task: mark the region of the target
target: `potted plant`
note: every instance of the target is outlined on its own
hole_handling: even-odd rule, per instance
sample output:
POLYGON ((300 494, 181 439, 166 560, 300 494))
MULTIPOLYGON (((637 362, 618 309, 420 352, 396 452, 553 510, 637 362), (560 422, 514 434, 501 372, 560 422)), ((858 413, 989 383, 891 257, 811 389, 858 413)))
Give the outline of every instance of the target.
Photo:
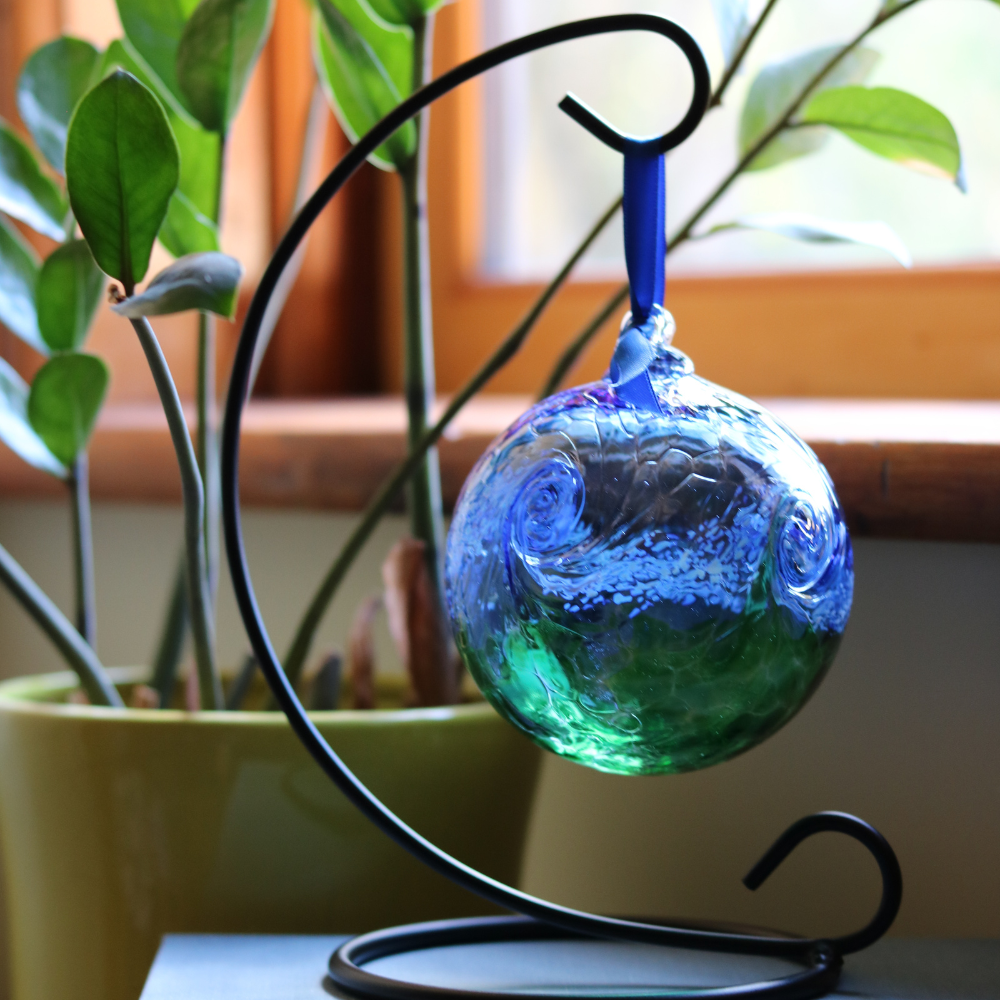
MULTIPOLYGON (((49 59, 64 75, 55 89, 35 94, 38 123, 27 96, 21 113, 43 152, 43 134, 63 135, 71 224, 59 211, 61 188, 34 163, 58 227, 72 237, 77 223, 93 260, 114 281, 115 310, 129 318, 153 368, 184 478, 185 552, 154 673, 110 674, 91 646, 2 549, 0 577, 61 649, 91 705, 67 704, 72 675, 23 680, 0 686, 0 805, 12 897, 17 996, 56 995, 94 983, 95 995, 134 996, 161 930, 292 929, 315 900, 318 924, 353 928, 461 907, 445 887, 433 904, 417 870, 389 866, 364 830, 331 822, 336 800, 276 713, 216 711, 244 699, 254 675, 251 661, 224 692, 212 653, 213 590, 217 564, 210 312, 231 312, 240 268, 215 245, 225 134, 269 22, 268 0, 206 0, 164 29, 152 0, 118 0, 127 39, 69 80, 69 58, 49 59), (198 449, 193 448, 148 316, 193 307, 202 313, 198 449), (199 712, 118 708, 119 701, 168 704, 182 636, 189 626, 194 639, 199 712), (136 293, 157 236, 179 259, 136 293), (351 857, 318 891, 315 858, 334 853, 351 857), (277 800, 290 819, 280 843, 268 818, 277 800)), ((459 672, 447 631, 440 580, 441 507, 433 445, 462 405, 514 354, 576 264, 621 205, 610 205, 525 317, 431 426, 433 364, 423 204, 426 120, 399 130, 375 155, 380 165, 397 170, 404 189, 407 396, 411 453, 372 502, 316 591, 283 662, 288 675, 322 705, 338 672, 332 659, 309 679, 305 669, 317 627, 350 564, 399 489, 410 481, 411 537, 395 549, 386 567, 386 611, 412 681, 398 701, 452 703, 460 697, 459 672)), ((700 229, 705 214, 740 176, 816 150, 834 128, 878 155, 960 181, 960 150, 946 116, 911 94, 861 86, 875 56, 862 46, 870 34, 920 0, 887 0, 847 43, 779 61, 759 73, 744 106, 737 163, 670 240, 670 248, 733 228, 764 228, 800 239, 874 244, 905 260, 905 250, 888 227, 778 214, 700 229)), ((500 878, 512 879, 538 757, 483 705, 440 708, 318 715, 319 727, 352 768, 410 822, 456 855, 500 878), (484 829, 502 820, 518 830, 506 855, 484 829), (411 752, 423 740, 429 757, 411 752)), ((427 78, 434 3, 412 0, 316 0, 313 29, 319 75, 349 136, 359 136, 427 78)), ((8 374, 3 434, 22 455, 65 477, 79 495, 76 467, 102 394, 96 366, 89 362, 90 382, 73 397, 75 451, 32 415, 31 390, 8 374)), ((717 0, 725 63, 710 104, 718 106, 777 0, 750 19, 746 0, 717 0)), ((371 701, 370 623, 377 602, 367 600, 358 611, 350 647, 351 698, 371 701)), ((556 388, 592 336, 623 302, 623 290, 569 343, 545 390, 556 388)), ((26 250, 22 260, 22 312, 37 301, 26 250)))

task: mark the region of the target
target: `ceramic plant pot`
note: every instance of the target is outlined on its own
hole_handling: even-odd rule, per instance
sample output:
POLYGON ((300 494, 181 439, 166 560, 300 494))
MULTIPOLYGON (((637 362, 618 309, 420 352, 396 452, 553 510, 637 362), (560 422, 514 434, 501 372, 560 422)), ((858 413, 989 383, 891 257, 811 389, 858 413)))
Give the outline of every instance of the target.
MULTIPOLYGON (((359 931, 394 923, 488 912, 488 905, 424 868, 359 815, 309 758, 280 713, 119 710, 65 704, 76 678, 60 673, 4 682, 0 687, 0 817, 8 903, 14 1000, 136 1000, 164 932, 306 933, 359 931)), ((405 821, 458 858, 507 883, 517 882, 540 752, 483 702, 447 708, 315 713, 315 722, 338 754, 405 821)), ((124 687, 140 673, 121 670, 115 678, 124 687)))

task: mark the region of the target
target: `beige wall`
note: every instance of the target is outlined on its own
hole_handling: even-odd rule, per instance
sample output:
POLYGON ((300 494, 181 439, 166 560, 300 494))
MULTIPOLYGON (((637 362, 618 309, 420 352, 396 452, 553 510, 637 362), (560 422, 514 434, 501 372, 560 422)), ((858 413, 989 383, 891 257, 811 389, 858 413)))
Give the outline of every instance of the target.
MULTIPOLYGON (((622 913, 711 916, 828 934, 865 922, 877 901, 877 875, 861 849, 828 834, 804 845, 758 894, 747 893, 738 880, 785 825, 809 811, 832 808, 856 812, 883 830, 899 852, 907 887, 896 931, 903 934, 1000 936, 1000 546, 860 541, 856 546, 857 586, 854 614, 840 655, 826 682, 803 712, 767 744, 728 764, 689 776, 617 779, 551 758, 547 763, 532 828, 524 887, 564 903, 622 913)), ((171 509, 99 505, 95 512, 100 610, 99 650, 107 663, 137 663, 148 657, 179 538, 179 513, 171 509)), ((259 596, 280 649, 290 634, 295 614, 352 520, 340 515, 250 511, 245 528, 259 596)), ((66 607, 67 522, 59 504, 0 503, 0 539, 66 607)), ((18 607, 0 593, 0 675, 59 667, 57 660, 18 607)), ((347 599, 323 629, 322 646, 342 645, 352 600, 378 587, 378 561, 402 528, 400 518, 385 524, 346 584, 347 599)), ((220 647, 222 662, 235 662, 246 648, 226 580, 221 593, 220 647)), ((387 637, 379 645, 388 659, 387 637)))

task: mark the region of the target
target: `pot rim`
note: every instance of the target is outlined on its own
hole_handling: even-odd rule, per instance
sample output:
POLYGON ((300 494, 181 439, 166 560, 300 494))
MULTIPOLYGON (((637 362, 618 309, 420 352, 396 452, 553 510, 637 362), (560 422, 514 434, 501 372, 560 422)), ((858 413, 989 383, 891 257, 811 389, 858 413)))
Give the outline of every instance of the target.
MULTIPOLYGON (((37 699, 78 688, 79 682, 76 673, 65 671, 28 675, 0 681, 0 714, 11 714, 162 725, 168 724, 287 727, 288 721, 281 711, 189 711, 182 709, 121 708, 43 701, 37 699)), ((373 725, 423 724, 429 722, 472 720, 498 716, 486 701, 448 706, 362 710, 344 709, 310 712, 308 717, 321 726, 369 727, 373 725)), ((116 685, 142 682, 148 679, 149 669, 142 667, 108 667, 108 672, 116 685)))

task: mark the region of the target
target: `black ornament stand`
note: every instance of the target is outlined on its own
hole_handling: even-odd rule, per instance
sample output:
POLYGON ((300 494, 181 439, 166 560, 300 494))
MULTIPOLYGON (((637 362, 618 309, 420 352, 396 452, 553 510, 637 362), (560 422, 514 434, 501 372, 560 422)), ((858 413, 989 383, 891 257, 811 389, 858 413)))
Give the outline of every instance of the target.
MULTIPOLYGON (((438 988, 393 980, 366 971, 365 965, 378 958, 433 947, 502 942, 580 938, 602 939, 788 959, 802 969, 781 979, 723 988, 642 990, 641 997, 661 996, 673 1000, 746 997, 797 1000, 822 996, 838 983, 843 956, 869 946, 887 931, 899 908, 902 891, 901 872, 892 848, 874 828, 852 816, 827 811, 799 820, 784 833, 743 880, 755 890, 802 840, 820 831, 837 831, 860 841, 876 859, 883 879, 882 900, 872 922, 856 933, 828 940, 738 932, 721 927, 682 927, 601 916, 556 905, 497 882, 454 859, 405 824, 368 790, 336 755, 309 719, 281 667, 260 614, 251 581, 242 538, 238 483, 240 428, 261 321, 284 268, 315 219, 365 159, 405 122, 458 85, 513 58, 565 41, 613 32, 650 31, 670 39, 684 52, 694 75, 694 97, 681 123, 654 142, 657 152, 666 152, 687 138, 701 121, 711 93, 708 68, 698 44, 685 30, 665 18, 650 14, 625 14, 586 19, 550 28, 498 46, 456 67, 409 97, 359 140, 309 199, 283 238, 264 273, 248 313, 236 353, 226 407, 221 456, 225 537, 236 597, 256 658, 296 734, 331 780, 368 819, 423 863, 465 888, 520 916, 452 920, 387 929, 357 937, 343 945, 330 960, 329 975, 335 985, 357 996, 385 1000, 500 1000, 551 997, 553 993, 495 993, 438 988)), ((632 142, 650 142, 625 136, 568 96, 560 106, 609 146, 624 152, 632 142)), ((559 997, 608 996, 607 992, 560 991, 559 997)))

